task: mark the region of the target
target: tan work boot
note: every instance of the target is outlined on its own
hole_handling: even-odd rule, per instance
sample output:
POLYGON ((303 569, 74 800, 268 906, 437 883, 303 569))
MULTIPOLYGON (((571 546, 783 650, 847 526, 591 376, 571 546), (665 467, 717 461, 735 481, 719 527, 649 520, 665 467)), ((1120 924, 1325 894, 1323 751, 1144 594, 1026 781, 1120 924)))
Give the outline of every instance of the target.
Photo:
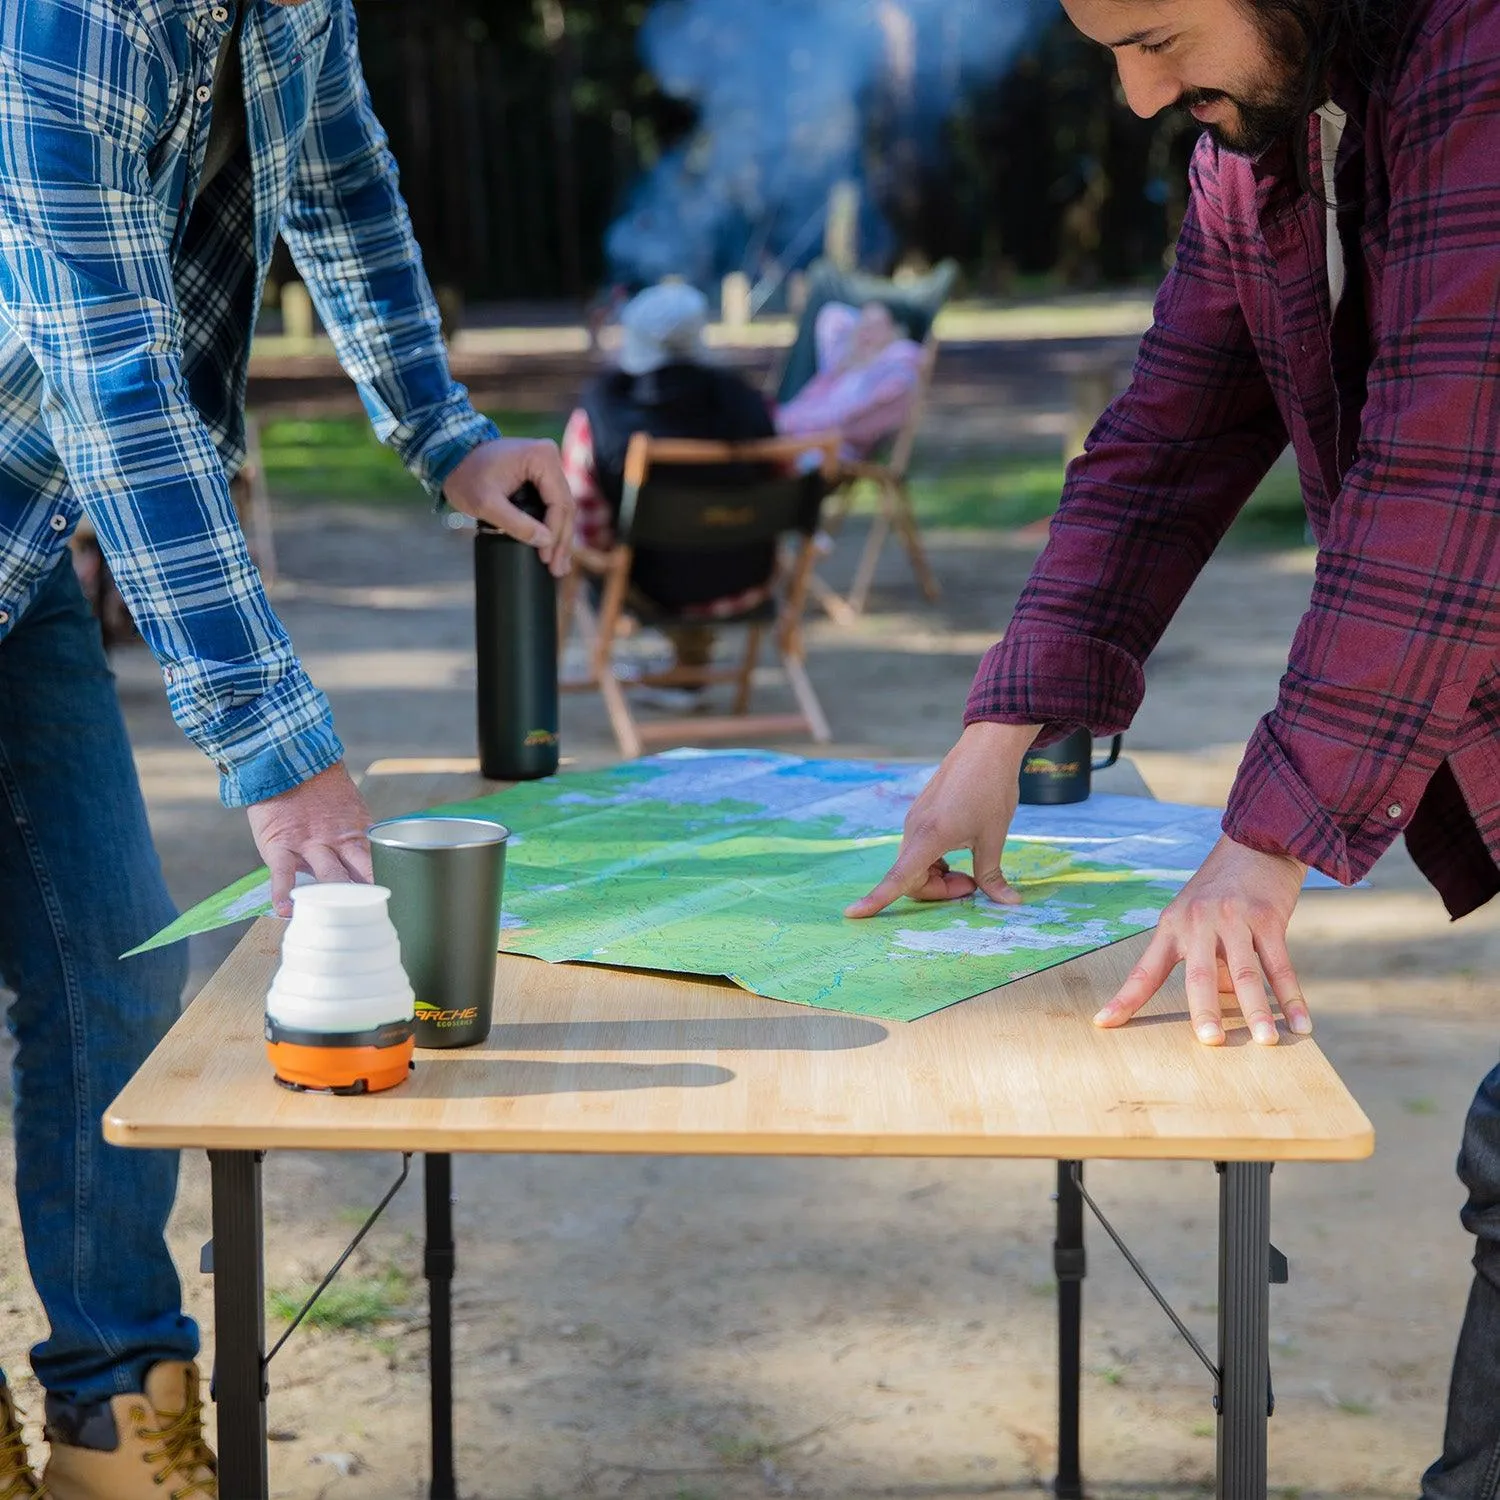
POLYGON ((193 1363, 161 1362, 147 1373, 144 1393, 117 1396, 96 1406, 66 1408, 49 1404, 47 1432, 52 1452, 44 1474, 47 1500, 217 1500, 216 1462, 203 1437, 199 1372, 193 1363))
POLYGON ((0 1379, 0 1500, 46 1500, 46 1494, 31 1468, 20 1420, 7 1384, 0 1379))
POLYGON ((7 1385, 0 1380, 0 1500, 44 1500, 45 1493, 31 1469, 20 1421, 7 1385))

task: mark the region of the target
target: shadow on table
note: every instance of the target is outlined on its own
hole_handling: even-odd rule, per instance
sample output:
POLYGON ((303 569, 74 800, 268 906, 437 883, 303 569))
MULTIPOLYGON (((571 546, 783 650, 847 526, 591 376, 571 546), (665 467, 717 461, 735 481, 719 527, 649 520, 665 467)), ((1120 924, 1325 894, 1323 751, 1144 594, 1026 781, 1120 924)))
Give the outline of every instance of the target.
POLYGON ((564 1062, 497 1058, 487 1052, 462 1054, 439 1052, 420 1056, 415 1071, 401 1090, 403 1098, 502 1098, 591 1092, 610 1093, 635 1089, 709 1088, 726 1084, 736 1077, 730 1070, 705 1064, 665 1063, 564 1062))
POLYGON ((512 1023, 496 1023, 489 1034, 488 1047, 495 1050, 564 1053, 589 1052, 824 1051, 850 1050, 874 1045, 889 1036, 887 1028, 872 1021, 852 1017, 814 1013, 809 1015, 768 1018, 724 1018, 512 1023))

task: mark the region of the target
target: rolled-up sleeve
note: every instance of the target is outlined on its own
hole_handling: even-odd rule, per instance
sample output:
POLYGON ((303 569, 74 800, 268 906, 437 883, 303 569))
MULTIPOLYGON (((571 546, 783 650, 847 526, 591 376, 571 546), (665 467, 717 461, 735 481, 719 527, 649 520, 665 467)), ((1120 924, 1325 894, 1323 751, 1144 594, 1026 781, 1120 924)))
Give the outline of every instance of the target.
POLYGON ((1049 537, 1001 642, 984 657, 967 703, 965 720, 1044 725, 1044 741, 1082 724, 1100 735, 1128 728, 1144 693, 1144 663, 1228 527, 1285 446, 1288 437, 1240 307, 1233 265, 1220 225, 1216 186, 1217 154, 1206 140, 1194 159, 1190 204, 1173 269, 1164 283, 1127 392, 1106 411, 1071 470, 1049 537))
POLYGON ((1248 847, 1293 854, 1343 882, 1359 880, 1407 825, 1462 731, 1472 703, 1500 660, 1500 357, 1495 350, 1500 294, 1500 12, 1454 2, 1413 49, 1391 103, 1390 208, 1376 347, 1357 460, 1345 480, 1321 546, 1311 605, 1299 628, 1278 702, 1253 737, 1226 812, 1225 831, 1248 847))
POLYGON ((91 519, 122 595, 164 672, 173 716, 221 770, 221 794, 232 805, 276 794, 331 764, 342 754, 326 701, 307 679, 264 593, 232 509, 222 461, 189 397, 181 369, 182 329, 172 279, 166 214, 153 194, 147 158, 167 105, 168 76, 132 3, 96 0, 85 5, 29 0, 0 7, 0 129, 4 138, 4 171, 0 173, 0 310, 41 369, 45 421, 75 498, 91 519))

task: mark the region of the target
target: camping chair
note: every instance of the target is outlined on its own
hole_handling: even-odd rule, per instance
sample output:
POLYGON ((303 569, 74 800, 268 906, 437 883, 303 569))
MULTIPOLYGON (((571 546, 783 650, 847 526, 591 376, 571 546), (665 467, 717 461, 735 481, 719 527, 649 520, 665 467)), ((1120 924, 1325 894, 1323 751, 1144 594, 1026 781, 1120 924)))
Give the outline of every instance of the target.
POLYGON ((956 262, 944 261, 923 279, 899 283, 818 263, 809 275, 807 303, 775 393, 778 402, 790 400, 816 372, 816 319, 822 308, 833 300, 858 307, 875 300, 885 305, 908 335, 922 344, 923 354, 918 386, 905 424, 870 458, 840 462, 826 525, 830 535, 836 534, 851 510, 857 485, 869 482, 877 493, 877 509, 849 591, 844 597, 815 574, 809 586, 831 618, 847 624, 864 611, 887 537, 894 530, 901 541, 923 594, 931 602, 940 597, 940 589, 927 558, 911 503, 908 473, 932 381, 939 345, 934 322, 952 290, 958 269, 956 262))
POLYGON ((833 474, 837 451, 836 435, 730 443, 655 438, 638 432, 627 452, 624 493, 615 545, 606 553, 580 548, 560 600, 563 647, 569 625, 576 623, 590 648, 588 677, 562 683, 564 691, 599 690, 623 757, 636 758, 648 744, 680 744, 711 739, 806 735, 819 744, 831 740, 829 725, 806 672, 802 620, 813 562, 820 506, 833 474), (775 580, 771 597, 746 609, 707 620, 695 612, 644 606, 637 597, 626 603, 637 550, 701 555, 769 543, 775 580), (737 666, 680 666, 622 681, 615 671, 614 653, 628 613, 644 625, 702 624, 746 627, 746 649, 737 666), (731 683, 736 689, 731 712, 640 723, 630 709, 629 694, 633 686, 687 687, 731 683), (767 630, 771 629, 798 710, 795 714, 750 714, 749 709, 754 671, 767 630), (801 537, 788 568, 775 563, 775 542, 791 533, 801 537), (578 580, 580 570, 603 581, 597 609, 578 580), (709 477, 722 466, 723 479, 709 477))

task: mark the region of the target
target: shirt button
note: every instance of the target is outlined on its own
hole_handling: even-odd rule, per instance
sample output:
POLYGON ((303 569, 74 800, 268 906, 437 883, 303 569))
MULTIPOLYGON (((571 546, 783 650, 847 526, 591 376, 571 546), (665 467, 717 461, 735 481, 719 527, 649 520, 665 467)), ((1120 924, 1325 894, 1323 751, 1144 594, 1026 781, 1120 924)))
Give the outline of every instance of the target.
POLYGON ((7 624, 10 620, 11 617, 8 611, 0 609, 0 625, 7 624))
POLYGON ((195 91, 195 99, 201 104, 206 104, 211 100, 213 92, 211 86, 205 84, 198 87, 195 91))
POLYGON ((68 523, 66 517, 60 514, 56 514, 50 520, 50 525, 54 532, 60 533, 66 530, 68 523))
POLYGON ((213 7, 210 13, 213 21, 222 24, 228 21, 229 17, 229 10, 222 5, 218 5, 213 7))
POLYGON ((1392 803, 1387 809, 1387 815, 1392 820, 1398 820, 1404 815, 1404 808, 1402 804, 1398 803, 1392 803))

